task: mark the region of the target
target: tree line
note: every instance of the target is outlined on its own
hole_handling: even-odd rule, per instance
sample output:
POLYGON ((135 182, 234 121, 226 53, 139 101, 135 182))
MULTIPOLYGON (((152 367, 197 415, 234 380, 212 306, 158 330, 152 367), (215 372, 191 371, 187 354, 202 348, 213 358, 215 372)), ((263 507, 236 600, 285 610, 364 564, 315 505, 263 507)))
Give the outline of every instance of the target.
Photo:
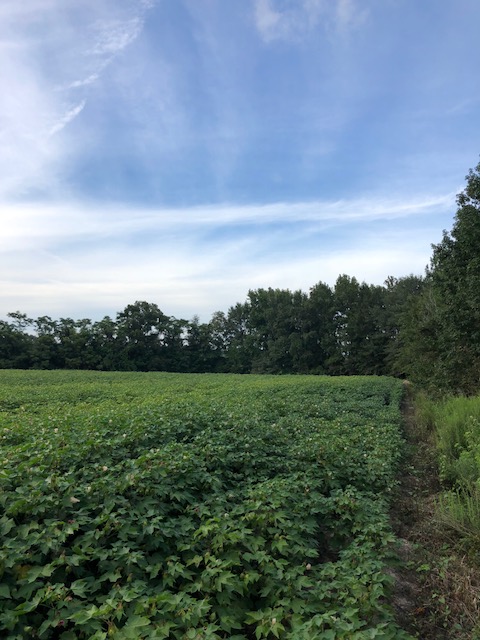
POLYGON ((340 275, 333 287, 320 281, 308 293, 286 289, 258 289, 249 291, 245 302, 234 305, 226 312, 215 312, 209 322, 200 322, 198 317, 186 320, 165 315, 155 303, 140 301, 130 304, 114 318, 107 316, 100 320, 41 317, 33 319, 20 312, 8 313, 8 320, 0 321, 0 368, 83 369, 137 371, 328 374, 333 375, 391 375, 407 377, 419 383, 445 391, 472 393, 480 388, 480 164, 467 175, 467 187, 457 198, 458 207, 453 227, 433 249, 433 254, 424 276, 411 275, 401 278, 389 277, 382 286, 367 284, 347 275, 340 275))
POLYGON ((307 293, 285 289, 260 289, 248 291, 247 301, 232 306, 227 313, 215 312, 209 322, 202 322, 196 317, 189 321, 165 315, 155 303, 140 301, 130 304, 113 319, 108 316, 97 322, 85 319, 62 318, 55 320, 48 316, 32 319, 19 312, 8 314, 8 321, 0 322, 0 367, 55 369, 61 368, 111 370, 260 373, 372 374, 403 373, 395 370, 396 348, 399 327, 397 319, 410 296, 421 289, 423 279, 415 276, 399 279, 389 278, 384 287, 360 283, 357 278, 341 275, 333 288, 321 281, 307 293))

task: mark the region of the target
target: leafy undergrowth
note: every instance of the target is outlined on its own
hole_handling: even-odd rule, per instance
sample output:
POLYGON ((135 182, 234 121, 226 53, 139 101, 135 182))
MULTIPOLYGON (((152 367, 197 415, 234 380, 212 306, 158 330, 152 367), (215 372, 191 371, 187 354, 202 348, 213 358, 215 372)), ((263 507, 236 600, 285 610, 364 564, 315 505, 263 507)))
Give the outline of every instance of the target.
POLYGON ((393 487, 403 442, 399 433, 401 384, 390 378, 344 378, 70 372, 27 372, 1 371, 0 428, 2 469, 0 473, 0 635, 5 638, 114 639, 257 639, 270 638, 343 640, 411 638, 397 626, 387 601, 392 579, 384 569, 393 538, 388 517, 388 498, 393 487))
MULTIPOLYGON (((399 624, 414 636, 423 640, 478 640, 480 636, 480 573, 478 546, 472 538, 470 527, 463 530, 461 523, 452 520, 452 514, 444 512, 445 488, 441 482, 446 450, 438 438, 434 408, 437 404, 420 395, 414 396, 411 391, 407 394, 404 408, 407 450, 399 485, 395 490, 391 513, 394 529, 400 541, 399 552, 402 562, 400 567, 391 572, 395 579, 394 604, 399 624)), ((452 447, 459 457, 459 448, 452 447)))

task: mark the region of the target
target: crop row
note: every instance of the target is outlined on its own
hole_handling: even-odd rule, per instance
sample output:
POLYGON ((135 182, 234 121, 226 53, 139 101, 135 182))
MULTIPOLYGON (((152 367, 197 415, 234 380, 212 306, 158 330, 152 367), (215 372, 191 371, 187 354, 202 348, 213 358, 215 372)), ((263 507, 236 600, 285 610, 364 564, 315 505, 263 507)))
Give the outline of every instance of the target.
POLYGON ((0 474, 0 614, 2 637, 81 639, 203 638, 388 639, 409 637, 396 627, 385 601, 389 583, 384 566, 393 539, 387 517, 388 499, 402 447, 400 417, 401 383, 389 378, 346 378, 163 374, 116 374, 2 371, 0 427, 2 470, 0 474))

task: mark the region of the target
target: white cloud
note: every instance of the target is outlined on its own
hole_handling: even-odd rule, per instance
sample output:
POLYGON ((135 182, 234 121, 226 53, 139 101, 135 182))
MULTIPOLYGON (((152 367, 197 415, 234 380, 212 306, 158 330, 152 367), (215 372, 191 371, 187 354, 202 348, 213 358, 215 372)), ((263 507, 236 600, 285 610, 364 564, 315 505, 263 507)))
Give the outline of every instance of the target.
POLYGON ((272 0, 255 0, 254 15, 256 28, 264 41, 268 43, 277 40, 297 40, 316 27, 322 21, 327 28, 333 26, 338 31, 345 31, 355 26, 361 22, 365 15, 364 11, 357 6, 355 0, 292 0, 282 3, 281 8, 272 0))
POLYGON ((140 33, 143 26, 143 19, 136 17, 129 20, 102 21, 94 26, 94 31, 96 32, 95 41, 91 49, 87 53, 100 56, 116 54, 122 51, 134 41, 140 33))
POLYGON ((86 100, 83 100, 81 103, 69 109, 68 110, 61 119, 57 121, 53 127, 49 130, 49 135, 54 135, 60 131, 72 121, 81 113, 84 108, 86 104, 86 100))
POLYGON ((402 276, 412 272, 421 274, 428 261, 430 246, 427 232, 421 236, 417 232, 409 236, 392 234, 390 238, 380 236, 363 246, 347 246, 341 251, 326 248, 313 255, 310 251, 306 256, 284 255, 268 258, 260 265, 250 258, 258 246, 233 242, 216 251, 207 252, 193 240, 172 246, 165 243, 150 249, 135 246, 90 251, 64 259, 49 253, 29 255, 20 252, 14 275, 2 269, 7 279, 2 283, 2 314, 18 309, 34 316, 43 315, 98 318, 121 310, 129 303, 139 299, 155 302, 169 315, 190 318, 197 313, 206 321, 215 310, 227 311, 228 307, 245 299, 249 289, 273 287, 307 290, 321 280, 333 285, 339 274, 346 273, 371 283, 381 284, 388 275, 402 276), (401 239, 407 243, 401 246, 401 239))
POLYGON ((249 288, 274 287, 307 290, 320 280, 333 284, 339 274, 346 273, 371 283, 381 283, 389 275, 401 276, 411 272, 422 273, 430 255, 430 244, 440 233, 454 201, 453 196, 422 197, 406 202, 388 199, 305 203, 276 203, 260 206, 199 207, 192 209, 136 210, 114 208, 93 213, 88 206, 29 207, 18 205, 5 209, 0 247, 1 300, 0 315, 18 309, 34 316, 43 315, 99 318, 105 314, 113 314, 134 300, 141 299, 157 302, 166 314, 189 318, 197 313, 205 320, 216 310, 227 310, 229 306, 244 300, 249 288), (418 216, 423 220, 423 229, 418 227, 418 216))
POLYGON ((0 7, 0 63, 3 90, 0 104, 0 173, 2 177, 0 198, 22 196, 32 189, 51 190, 57 187, 58 171, 66 157, 72 157, 75 152, 74 141, 57 135, 80 116, 88 100, 92 86, 99 82, 106 67, 139 36, 145 19, 145 11, 154 4, 127 0, 117 3, 106 0, 87 0, 81 10, 72 4, 67 5, 61 0, 3 0, 0 7))
POLYGON ((223 228, 295 223, 308 223, 310 229, 322 229, 354 223, 414 217, 424 213, 437 216, 439 212, 451 211, 455 198, 454 194, 432 196, 420 196, 409 200, 380 198, 331 201, 300 202, 288 203, 282 202, 257 205, 224 205, 169 209, 165 208, 152 209, 126 208, 119 205, 103 206, 101 211, 92 210, 91 207, 78 205, 25 205, 5 206, 2 216, 2 235, 0 239, 0 251, 12 248, 48 246, 52 243, 106 238, 127 238, 132 235, 175 232, 188 230, 196 233, 223 228))

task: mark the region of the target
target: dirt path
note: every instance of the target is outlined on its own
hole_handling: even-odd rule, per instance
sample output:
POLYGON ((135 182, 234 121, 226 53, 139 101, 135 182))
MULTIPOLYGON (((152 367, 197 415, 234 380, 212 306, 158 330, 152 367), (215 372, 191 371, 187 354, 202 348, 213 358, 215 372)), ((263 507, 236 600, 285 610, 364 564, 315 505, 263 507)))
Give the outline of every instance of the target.
POLYGON ((432 434, 420 432, 416 424, 411 391, 407 389, 403 409, 405 420, 405 435, 407 442, 407 453, 391 513, 393 528, 400 541, 398 552, 402 566, 392 569, 395 585, 393 603, 399 624, 415 637, 424 640, 480 640, 480 626, 473 630, 480 620, 480 571, 455 550, 448 533, 435 519, 435 502, 441 490, 434 443, 432 434))

